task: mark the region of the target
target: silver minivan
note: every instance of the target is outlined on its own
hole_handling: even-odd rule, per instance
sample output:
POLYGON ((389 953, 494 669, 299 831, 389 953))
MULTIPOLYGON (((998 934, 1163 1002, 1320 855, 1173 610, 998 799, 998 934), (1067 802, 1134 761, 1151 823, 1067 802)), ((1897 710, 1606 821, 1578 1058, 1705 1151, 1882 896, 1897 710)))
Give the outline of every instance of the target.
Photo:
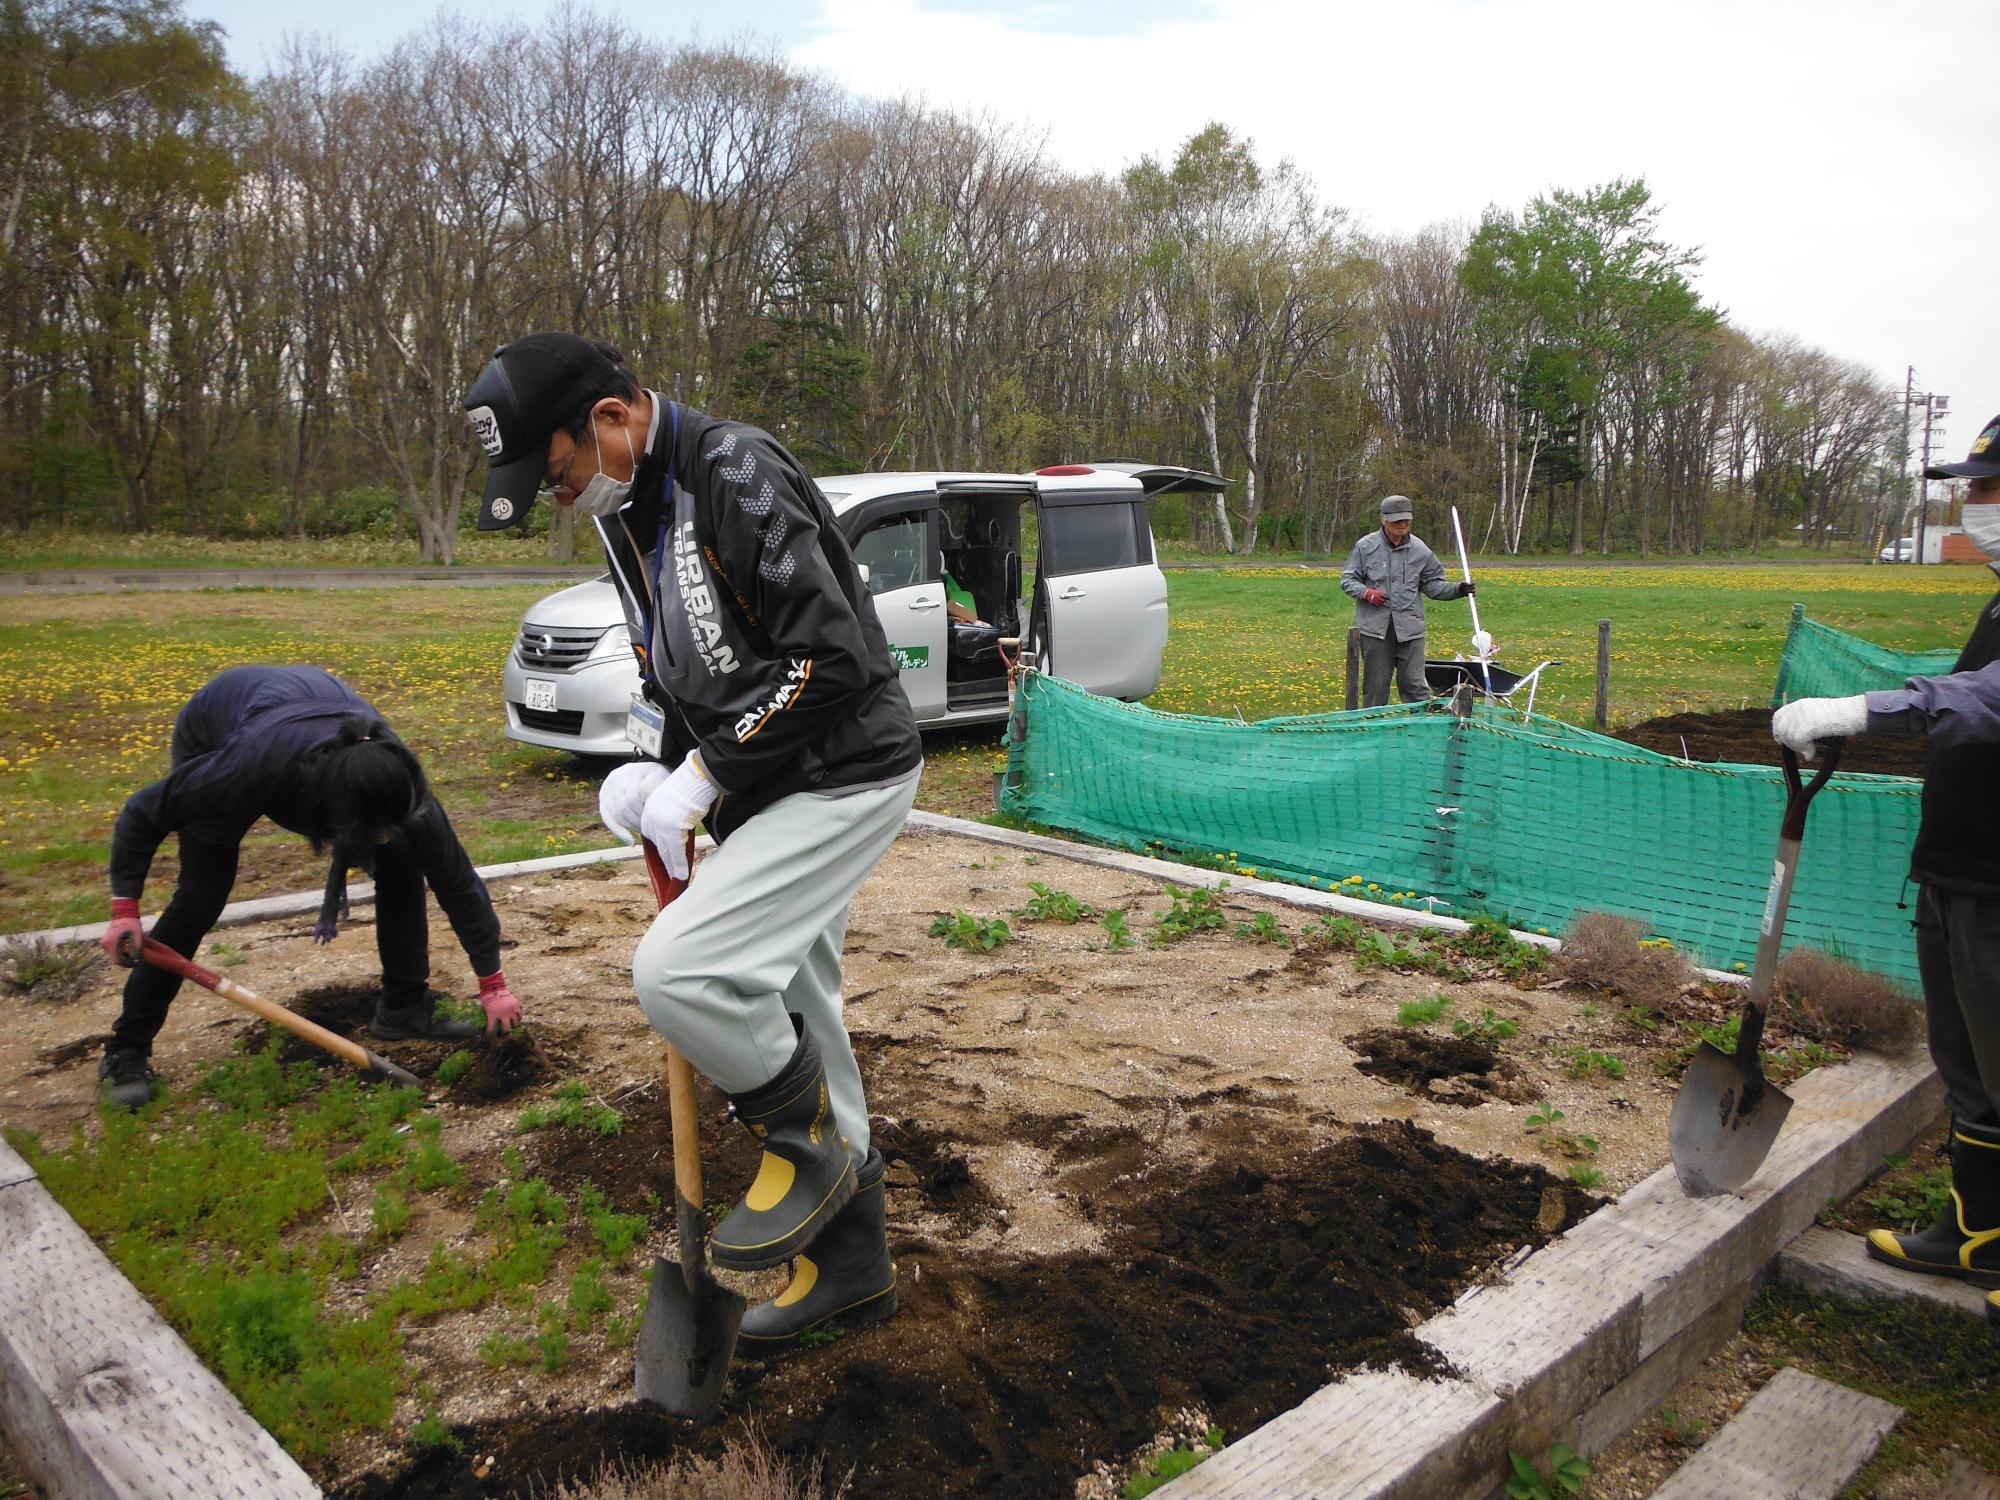
MULTIPOLYGON (((1006 715, 1007 681, 1000 641, 1015 637, 1039 668, 1107 696, 1140 700, 1159 686, 1168 630, 1166 586, 1154 552, 1148 503, 1163 493, 1219 492, 1226 480, 1186 468, 1120 462, 1057 466, 1025 475, 950 472, 840 474, 818 480, 866 577, 892 653, 921 728, 999 723, 1006 715)), ((597 755, 628 755, 624 720, 639 681, 615 588, 605 577, 559 591, 529 607, 505 668, 506 734, 527 743, 597 755)))

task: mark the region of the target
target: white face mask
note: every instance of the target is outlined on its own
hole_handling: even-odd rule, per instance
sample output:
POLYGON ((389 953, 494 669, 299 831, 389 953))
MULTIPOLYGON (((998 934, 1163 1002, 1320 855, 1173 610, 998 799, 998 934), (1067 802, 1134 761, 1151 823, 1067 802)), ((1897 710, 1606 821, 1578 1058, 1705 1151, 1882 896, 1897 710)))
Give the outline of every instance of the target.
MULTIPOLYGON (((616 480, 603 471, 600 445, 598 457, 598 471, 578 493, 572 504, 576 512, 600 518, 612 515, 626 503, 632 487, 632 480, 616 480)), ((626 433, 628 455, 632 455, 630 434, 626 433)))
POLYGON ((2000 574, 2000 503, 1984 505, 1967 505, 1964 514, 1964 528, 1966 536, 1986 555, 1995 572, 2000 574))

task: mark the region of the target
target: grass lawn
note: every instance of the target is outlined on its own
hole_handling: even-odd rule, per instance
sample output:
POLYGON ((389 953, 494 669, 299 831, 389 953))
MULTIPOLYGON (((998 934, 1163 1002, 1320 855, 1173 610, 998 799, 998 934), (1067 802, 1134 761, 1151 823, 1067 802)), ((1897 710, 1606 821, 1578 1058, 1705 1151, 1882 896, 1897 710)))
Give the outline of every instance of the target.
MULTIPOLYGON (((239 662, 316 662, 338 671, 414 745, 477 863, 602 847, 595 789, 605 765, 518 745, 500 734, 499 674, 521 610, 548 590, 535 584, 476 590, 209 590, 180 593, 0 598, 0 669, 13 709, 0 729, 0 889, 7 930, 28 930, 101 918, 108 833, 125 795, 165 772, 173 714, 214 671, 239 662)), ((1597 619, 1614 620, 1612 719, 1623 723, 1686 707, 1713 708, 1768 701, 1791 604, 1802 600, 1815 618, 1905 650, 1959 644, 1993 582, 1986 570, 1731 566, 1539 568, 1485 574, 1481 619, 1516 669, 1556 656, 1536 707, 1581 724, 1592 714, 1597 619)), ((1164 710, 1263 717, 1336 708, 1342 702, 1345 640, 1353 609, 1330 573, 1277 569, 1170 573, 1173 625, 1165 682, 1150 702, 1164 710)), ((990 774, 1004 759, 992 736, 934 736, 920 806, 977 817, 990 809, 990 774)), ((239 895, 316 889, 321 875, 302 840, 264 824, 247 840, 239 895)), ((1432 606, 1432 655, 1449 655, 1470 637, 1466 605, 1432 606)), ((172 848, 165 849, 150 886, 148 910, 165 900, 172 848)))
MULTIPOLYGON (((0 570, 99 568, 202 569, 420 567, 418 546, 413 538, 369 532, 303 540, 279 537, 220 540, 186 535, 40 529, 0 536, 0 570)), ((459 566, 551 566, 544 535, 531 537, 509 530, 495 533, 463 531, 457 537, 455 563, 459 566)), ((602 553, 595 532, 586 526, 577 528, 575 565, 586 566, 601 562, 602 553)))

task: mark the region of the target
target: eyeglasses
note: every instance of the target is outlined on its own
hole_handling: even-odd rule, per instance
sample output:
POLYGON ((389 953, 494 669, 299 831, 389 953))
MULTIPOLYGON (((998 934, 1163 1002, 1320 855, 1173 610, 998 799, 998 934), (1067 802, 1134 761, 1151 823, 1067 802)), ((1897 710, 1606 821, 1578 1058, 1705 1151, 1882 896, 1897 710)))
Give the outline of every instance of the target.
POLYGON ((573 441, 570 452, 566 455, 552 476, 545 470, 544 480, 538 490, 538 494, 551 497, 556 489, 565 487, 568 474, 578 455, 585 448, 585 442, 581 440, 573 441))

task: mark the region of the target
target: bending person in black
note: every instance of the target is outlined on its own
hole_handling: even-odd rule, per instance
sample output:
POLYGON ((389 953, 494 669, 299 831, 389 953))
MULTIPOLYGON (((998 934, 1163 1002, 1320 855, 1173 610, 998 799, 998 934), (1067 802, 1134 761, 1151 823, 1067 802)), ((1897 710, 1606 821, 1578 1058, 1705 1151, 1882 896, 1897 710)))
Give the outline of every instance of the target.
POLYGON ((175 893, 153 928, 152 937, 189 958, 220 916, 235 881, 240 841, 261 816, 308 837, 316 851, 330 851, 333 869, 315 937, 323 943, 333 936, 345 869, 356 865, 374 874, 383 989, 369 1029, 376 1037, 457 1040, 478 1035, 478 1025, 439 1016, 430 990, 425 886, 435 892, 478 978, 488 1031, 511 1029, 522 1014, 500 968, 500 928, 489 894, 427 784, 419 763, 369 704, 328 672, 309 666, 244 666, 223 671, 197 691, 176 717, 168 776, 130 796, 116 822, 110 865, 112 920, 101 945, 120 963, 134 966, 100 1071, 102 1098, 136 1109, 151 1097, 150 1051, 181 983, 178 974, 138 961, 143 936, 138 903, 156 850, 169 834, 179 835, 180 869, 175 893))

